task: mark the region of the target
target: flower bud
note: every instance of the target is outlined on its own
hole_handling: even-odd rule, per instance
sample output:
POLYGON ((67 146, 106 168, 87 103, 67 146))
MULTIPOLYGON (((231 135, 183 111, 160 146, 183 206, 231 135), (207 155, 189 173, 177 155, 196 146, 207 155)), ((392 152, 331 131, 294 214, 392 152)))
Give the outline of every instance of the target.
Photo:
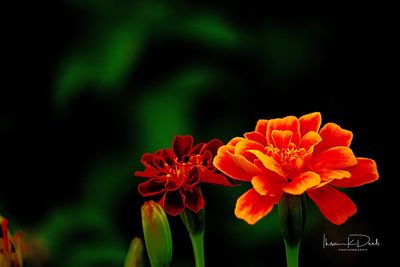
POLYGON ((143 265, 143 243, 141 239, 137 237, 135 237, 131 242, 129 250, 127 255, 125 261, 124 267, 142 267, 143 265))
POLYGON ((152 267, 158 267, 169 266, 172 258, 172 240, 171 233, 167 217, 161 205, 153 201, 149 201, 144 203, 141 209, 142 219, 142 224, 145 242, 148 254, 150 261, 152 267))

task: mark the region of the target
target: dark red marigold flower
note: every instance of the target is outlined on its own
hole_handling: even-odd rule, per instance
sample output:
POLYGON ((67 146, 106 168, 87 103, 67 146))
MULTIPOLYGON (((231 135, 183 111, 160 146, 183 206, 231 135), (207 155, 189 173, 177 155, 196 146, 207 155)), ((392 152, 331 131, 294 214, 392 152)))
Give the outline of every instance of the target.
POLYGON ((199 212, 204 206, 204 200, 199 187, 199 183, 209 183, 227 186, 232 185, 227 178, 214 167, 212 163, 219 147, 223 145, 222 140, 214 139, 206 143, 199 143, 193 147, 193 137, 188 135, 186 136, 176 136, 172 143, 172 149, 162 149, 157 151, 153 154, 147 153, 143 154, 141 162, 145 167, 145 171, 138 171, 134 174, 140 177, 149 178, 146 182, 139 184, 138 189, 139 193, 144 197, 155 196, 161 196, 160 204, 168 214, 175 216, 181 213, 186 207, 195 212, 199 212))

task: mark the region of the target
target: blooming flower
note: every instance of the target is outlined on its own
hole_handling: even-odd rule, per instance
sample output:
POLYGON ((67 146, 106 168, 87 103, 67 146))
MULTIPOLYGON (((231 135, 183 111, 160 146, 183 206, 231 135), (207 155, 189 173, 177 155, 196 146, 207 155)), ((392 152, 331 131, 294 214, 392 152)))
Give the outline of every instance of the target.
POLYGON ((251 183, 253 188, 244 193, 236 202, 235 215, 252 225, 269 213, 284 194, 299 195, 306 193, 317 206, 323 215, 331 222, 338 225, 344 223, 348 218, 356 213, 357 207, 346 194, 334 188, 337 187, 355 187, 376 181, 379 177, 376 164, 372 159, 356 157, 349 147, 352 140, 353 134, 334 123, 327 123, 320 130, 321 120, 321 113, 315 112, 298 118, 291 116, 275 119, 258 121, 254 131, 245 133, 243 137, 235 137, 226 145, 220 147, 213 163, 222 172, 235 179, 251 183))
POLYGON ((146 153, 142 156, 141 163, 145 166, 145 170, 135 172, 136 176, 150 179, 143 183, 139 184, 138 189, 139 193, 145 197, 150 196, 161 196, 160 204, 168 214, 175 216, 181 213, 186 207, 192 211, 197 212, 204 207, 204 200, 198 185, 201 183, 210 183, 228 186, 231 184, 225 176, 217 171, 213 165, 212 161, 219 147, 223 145, 222 140, 214 139, 206 143, 199 143, 193 147, 193 136, 176 136, 172 143, 172 149, 165 149, 159 150, 153 154, 146 153))
POLYGON ((21 235, 22 234, 18 233, 13 236, 10 233, 8 229, 8 221, 0 215, 0 267, 22 267, 23 264, 21 246, 21 235))

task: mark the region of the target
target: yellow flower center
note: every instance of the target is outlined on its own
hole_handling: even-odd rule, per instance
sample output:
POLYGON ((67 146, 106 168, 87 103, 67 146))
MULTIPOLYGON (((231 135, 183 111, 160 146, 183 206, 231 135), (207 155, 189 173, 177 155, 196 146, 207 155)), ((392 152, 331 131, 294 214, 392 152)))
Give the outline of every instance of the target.
POLYGON ((303 158, 307 151, 303 148, 299 148, 291 142, 287 148, 277 148, 272 145, 266 146, 266 154, 272 158, 277 162, 278 162, 286 174, 289 180, 295 177, 298 173, 304 166, 304 160, 303 158))

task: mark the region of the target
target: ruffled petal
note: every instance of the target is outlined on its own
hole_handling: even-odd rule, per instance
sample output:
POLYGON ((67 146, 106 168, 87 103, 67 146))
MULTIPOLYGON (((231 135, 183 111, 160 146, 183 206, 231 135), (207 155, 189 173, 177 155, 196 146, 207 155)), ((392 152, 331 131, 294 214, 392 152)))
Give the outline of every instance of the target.
POLYGON ((262 135, 261 133, 253 131, 254 132, 248 132, 244 134, 244 135, 246 139, 255 141, 259 143, 264 146, 268 145, 267 144, 267 141, 265 135, 262 135))
POLYGON ((217 155, 214 159, 213 163, 216 168, 228 176, 232 177, 232 178, 244 181, 250 181, 253 176, 261 173, 261 170, 252 163, 247 160, 244 156, 232 154, 234 147, 223 146, 219 148, 217 155))
POLYGON ((349 179, 337 180, 331 182, 332 185, 340 187, 355 187, 374 182, 374 181, 378 180, 379 176, 378 169, 377 171, 377 166, 374 160, 366 158, 357 158, 358 164, 346 170, 350 172, 351 176, 349 179))
POLYGON ((248 150, 255 150, 264 151, 264 146, 259 143, 255 141, 244 139, 246 140, 240 141, 240 142, 236 144, 234 152, 234 154, 243 156, 248 160, 251 162, 254 162, 255 157, 256 158, 252 153, 248 152, 248 150))
POLYGON ((205 143, 199 143, 195 145, 194 145, 189 152, 189 153, 186 154, 183 158, 186 156, 194 155, 196 154, 200 154, 200 151, 202 151, 205 145, 205 143))
MULTIPOLYGON (((212 162, 214 156, 212 155, 210 151, 206 150, 204 151, 203 151, 201 155, 197 155, 193 157, 194 156, 189 156, 189 158, 188 162, 189 162, 191 157, 192 161, 191 161, 194 165, 198 165, 209 166, 212 162), (201 161, 198 160, 201 159, 201 161)), ((183 161, 186 162, 185 160, 183 161)), ((183 158, 185 159, 185 157, 183 158)))
POLYGON ((320 135, 316 132, 312 131, 308 131, 301 139, 299 145, 300 148, 304 148, 307 152, 312 146, 318 145, 317 144, 322 141, 322 139, 320 135))
POLYGON ((293 116, 288 116, 284 118, 282 118, 269 120, 267 126, 267 131, 266 135, 268 143, 269 144, 273 144, 272 135, 273 130, 287 130, 292 132, 293 134, 292 138, 292 142, 296 144, 297 145, 300 140, 300 126, 299 122, 297 118, 293 116))
POLYGON ((321 179, 321 181, 326 181, 334 179, 340 179, 349 178, 351 177, 351 173, 349 171, 343 170, 326 170, 328 171, 319 172, 318 174, 320 175, 321 179))
POLYGON ((285 186, 283 187, 283 191, 289 194, 295 195, 299 195, 302 194, 309 189, 312 188, 320 183, 320 177, 317 173, 309 171, 308 171, 301 174, 296 177, 290 182, 285 186))
POLYGON ((154 154, 148 153, 144 153, 141 158, 141 163, 146 167, 150 167, 155 169, 157 167, 153 164, 154 158, 155 157, 157 156, 154 154))
POLYGON ((192 148, 193 144, 193 137, 189 135, 185 136, 176 136, 173 141, 172 145, 173 151, 178 159, 180 161, 181 161, 183 156, 188 154, 192 148))
POLYGON ((309 196, 312 200, 318 207, 320 211, 328 220, 337 225, 343 224, 350 217, 354 215, 357 211, 357 207, 347 195, 340 191, 329 186, 324 186, 324 187, 308 191, 307 192, 309 196))
POLYGON ((222 141, 216 138, 209 141, 209 142, 204 145, 200 152, 201 153, 205 152, 203 151, 209 151, 213 157, 214 156, 217 154, 218 148, 224 145, 222 141))
POLYGON ((271 134, 272 139, 274 146, 281 149, 283 148, 287 148, 292 139, 293 133, 292 131, 284 130, 273 130, 271 134))
POLYGON ((234 146, 239 142, 243 140, 245 140, 245 138, 241 137, 235 137, 231 139, 226 145, 227 146, 234 146))
POLYGON ((138 189, 138 190, 141 195, 145 197, 149 196, 153 196, 161 193, 165 191, 166 189, 165 187, 166 181, 164 181, 158 178, 152 178, 154 179, 150 179, 145 182, 139 184, 138 189))
POLYGON ((223 175, 219 173, 215 173, 215 172, 210 170, 203 166, 199 166, 197 167, 199 175, 199 179, 201 183, 207 183, 220 185, 227 186, 232 186, 232 183, 223 175))
POLYGON ((319 129, 321 124, 321 116, 320 112, 316 112, 308 114, 307 114, 299 118, 301 136, 303 136, 309 132, 311 131, 318 132, 319 129))
POLYGON ((335 146, 344 146, 349 147, 351 143, 353 136, 352 132, 341 128, 340 126, 334 123, 328 123, 323 126, 319 133, 322 138, 322 140, 319 144, 315 146, 315 150, 314 153, 318 153, 335 146))
POLYGON ((153 168, 149 166, 143 171, 137 171, 133 174, 138 177, 151 178, 156 177, 159 172, 160 174, 160 171, 153 168))
POLYGON ((185 206, 185 201, 184 197, 181 193, 180 190, 176 190, 172 191, 167 191, 164 195, 160 201, 160 204, 169 215, 175 216, 179 214, 184 210, 185 206))
POLYGON ((235 215, 239 218, 245 220, 249 224, 254 224, 263 217, 267 215, 273 208, 276 203, 278 202, 279 198, 277 197, 263 196, 257 193, 255 189, 251 189, 238 198, 236 205, 235 211, 235 215))
POLYGON ((357 160, 350 148, 342 146, 333 147, 318 154, 311 159, 311 165, 314 170, 338 170, 348 168, 353 166, 357 164, 357 160))
POLYGON ((254 154, 262 163, 265 168, 281 176, 282 177, 286 177, 285 173, 281 167, 279 163, 278 163, 272 158, 257 150, 249 150, 249 152, 254 154))
POLYGON ((239 155, 243 155, 246 151, 251 150, 255 150, 264 151, 264 146, 263 146, 259 143, 255 141, 245 139, 245 140, 238 142, 235 147, 234 154, 239 155))
POLYGON ((193 187, 191 191, 189 190, 185 191, 185 203, 186 207, 193 211, 197 213, 198 212, 203 208, 204 208, 205 202, 201 192, 197 187, 193 187))
POLYGON ((268 120, 264 119, 259 119, 257 122, 255 129, 255 131, 263 135, 264 136, 266 135, 266 131, 268 122, 268 120))
POLYGON ((253 177, 251 181, 252 184, 254 189, 261 195, 267 195, 273 197, 278 196, 276 195, 282 194, 282 188, 284 184, 285 180, 283 178, 276 174, 272 172, 271 171, 268 175, 264 174, 258 175, 253 177))
POLYGON ((165 166, 165 163, 171 166, 175 164, 176 158, 176 156, 172 150, 168 149, 163 149, 159 151, 158 150, 158 154, 159 158, 154 158, 154 164, 158 166, 158 168, 162 168, 162 170, 165 166))

